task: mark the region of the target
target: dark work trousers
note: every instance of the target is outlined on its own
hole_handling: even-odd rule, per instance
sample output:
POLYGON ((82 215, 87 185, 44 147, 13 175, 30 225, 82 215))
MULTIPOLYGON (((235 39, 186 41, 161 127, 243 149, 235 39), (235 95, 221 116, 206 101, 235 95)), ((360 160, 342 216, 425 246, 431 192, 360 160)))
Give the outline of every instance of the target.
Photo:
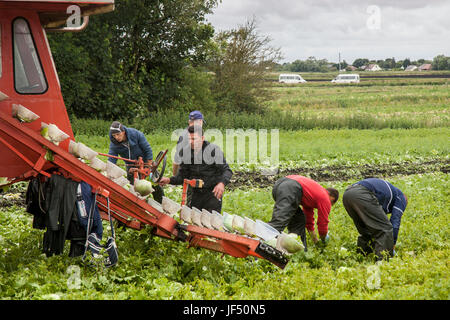
POLYGON ((214 210, 221 214, 222 204, 222 199, 217 199, 214 194, 211 190, 193 189, 192 195, 189 207, 193 208, 194 207, 200 210, 204 209, 210 212, 214 210))
POLYGON ((343 204, 347 212, 352 219, 359 233, 357 244, 359 250, 366 254, 368 254, 374 251, 378 260, 384 259, 383 252, 388 252, 392 257, 394 244, 393 237, 393 227, 374 193, 363 186, 355 184, 347 188, 343 196, 343 204))
POLYGON ((275 182, 272 192, 273 199, 276 201, 273 210, 272 219, 267 223, 281 232, 287 227, 289 233, 297 233, 301 238, 306 252, 306 230, 305 232, 306 220, 305 216, 300 206, 303 193, 301 185, 295 180, 284 177, 275 182))

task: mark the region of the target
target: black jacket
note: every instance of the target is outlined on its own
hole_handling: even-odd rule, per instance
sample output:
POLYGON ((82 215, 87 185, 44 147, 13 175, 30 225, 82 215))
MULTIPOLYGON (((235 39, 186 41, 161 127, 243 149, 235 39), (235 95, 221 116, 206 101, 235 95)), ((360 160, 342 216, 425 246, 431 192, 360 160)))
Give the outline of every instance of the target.
POLYGON ((170 178, 170 184, 175 185, 182 185, 185 178, 186 179, 200 179, 204 181, 203 190, 212 190, 219 182, 223 182, 225 186, 229 183, 233 173, 227 163, 223 153, 218 146, 207 141, 204 141, 201 153, 195 154, 193 149, 189 148, 180 149, 181 163, 177 175, 170 178))
POLYGON ((54 254, 58 255, 63 253, 64 246, 66 238, 73 215, 76 214, 77 187, 79 183, 55 174, 50 177, 46 191, 45 202, 45 206, 47 210, 46 218, 46 224, 47 230, 44 234, 43 245, 43 251, 48 257, 54 254))
MULTIPOLYGON (((78 210, 77 203, 77 190, 79 183, 55 174, 42 183, 39 177, 32 179, 29 184, 26 195, 27 212, 34 215, 33 222, 33 228, 42 229, 47 229, 44 234, 43 239, 43 251, 47 257, 62 254, 64 250, 65 240, 71 240, 71 244, 69 256, 74 257, 83 255, 86 239, 86 222, 82 223, 78 210)), ((95 206, 93 227, 91 231, 96 233, 101 239, 102 231, 102 224, 100 214, 95 206)), ((89 210, 94 196, 90 188, 84 192, 82 199, 86 201, 88 211, 89 210)), ((80 183, 84 186, 84 182, 80 183)))

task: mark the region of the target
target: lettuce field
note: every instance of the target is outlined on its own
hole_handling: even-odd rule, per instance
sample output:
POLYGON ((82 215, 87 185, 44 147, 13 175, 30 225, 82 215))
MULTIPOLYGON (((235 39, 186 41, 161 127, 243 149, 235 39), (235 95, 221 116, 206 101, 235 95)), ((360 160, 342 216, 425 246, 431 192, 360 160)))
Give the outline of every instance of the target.
MULTIPOLYGON (((149 226, 139 231, 119 228, 116 233, 120 264, 110 269, 95 269, 84 264, 80 258, 69 258, 67 254, 47 258, 42 252, 43 230, 32 229, 32 216, 25 212, 25 198, 26 182, 19 183, 0 194, 0 299, 46 300, 51 299, 101 300, 105 299, 218 300, 240 299, 271 300, 325 299, 336 300, 404 300, 450 300, 450 178, 450 134, 449 119, 450 91, 448 77, 431 81, 426 79, 388 80, 362 80, 360 85, 343 86, 320 83, 270 87, 275 95, 267 107, 275 112, 302 113, 304 121, 321 123, 317 128, 279 131, 279 159, 275 169, 267 164, 250 162, 230 163, 234 175, 224 194, 223 211, 266 221, 270 220, 274 202, 270 191, 276 179, 288 174, 299 174, 311 177, 326 187, 330 186, 339 190, 341 197, 330 214, 330 240, 326 246, 313 244, 308 238, 308 251, 294 254, 283 271, 266 261, 253 258, 238 259, 202 249, 188 248, 186 244, 151 236, 149 226), (394 258, 376 264, 373 257, 356 254, 357 231, 340 200, 347 186, 368 176, 383 178, 400 188, 408 197, 409 202, 403 216, 394 258), (335 127, 337 119, 364 122, 361 129, 335 127), (386 122, 393 124, 407 123, 403 126, 381 125, 386 122), (262 174, 269 166, 273 174, 262 174)), ((154 152, 167 148, 172 149, 175 144, 171 131, 162 129, 145 132, 154 152)), ((109 123, 99 122, 104 128, 105 135, 77 134, 75 138, 99 152, 108 152, 109 141, 107 137, 109 123)), ((164 189, 167 197, 181 201, 181 187, 168 186, 164 189)), ((239 151, 224 149, 227 159, 234 159, 239 151)), ((169 158, 165 175, 170 175, 172 162, 169 158)), ((65 250, 70 249, 67 241, 65 250)))

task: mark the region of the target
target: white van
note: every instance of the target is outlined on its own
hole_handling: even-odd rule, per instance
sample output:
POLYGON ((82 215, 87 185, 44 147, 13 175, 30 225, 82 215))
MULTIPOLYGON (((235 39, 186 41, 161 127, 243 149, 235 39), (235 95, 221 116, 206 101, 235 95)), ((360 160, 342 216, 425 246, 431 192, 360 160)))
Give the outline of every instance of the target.
POLYGON ((339 74, 336 78, 331 81, 333 83, 358 83, 360 82, 360 78, 358 74, 339 74))
POLYGON ((306 79, 305 81, 300 75, 292 74, 280 74, 279 77, 279 83, 291 83, 289 84, 296 83, 306 83, 306 79))

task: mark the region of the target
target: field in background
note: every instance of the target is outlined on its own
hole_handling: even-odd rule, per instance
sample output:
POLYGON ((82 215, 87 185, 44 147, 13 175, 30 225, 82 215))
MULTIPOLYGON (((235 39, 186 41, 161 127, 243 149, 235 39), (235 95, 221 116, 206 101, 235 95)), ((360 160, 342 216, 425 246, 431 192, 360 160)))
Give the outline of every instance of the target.
MULTIPOLYGON (((330 175, 326 180, 338 180, 342 178, 342 170, 349 177, 358 178, 362 176, 361 171, 368 168, 377 169, 389 169, 392 174, 438 171, 448 172, 450 168, 450 148, 449 144, 450 128, 426 128, 422 129, 393 129, 371 130, 352 130, 348 129, 334 130, 283 131, 279 132, 279 174, 296 170, 316 178, 315 174, 326 173, 330 175)), ((244 175, 250 185, 256 178, 267 179, 261 176, 261 170, 274 167, 269 163, 249 163, 249 152, 245 152, 243 162, 238 162, 238 153, 243 153, 234 146, 231 151, 226 148, 225 137, 222 143, 225 155, 232 169, 238 173, 232 178, 238 180, 240 175, 244 175)), ((146 136, 152 147, 154 154, 165 149, 169 149, 169 155, 174 149, 177 138, 171 141, 171 133, 163 133, 146 136)), ((77 140, 102 153, 108 153, 109 139, 104 136, 94 136, 78 135, 77 140)), ((168 156, 166 174, 171 174, 172 158, 168 156)), ((270 152, 270 140, 267 146, 270 152)), ((105 161, 107 157, 99 156, 105 161)), ((119 161, 119 166, 124 163, 119 161)), ((247 139, 247 149, 249 144, 247 139)))
MULTIPOLYGON (((449 240, 450 236, 449 209, 450 132, 448 107, 450 103, 449 79, 363 79, 359 85, 332 85, 324 81, 299 85, 271 85, 275 98, 268 104, 274 115, 272 119, 249 117, 240 119, 237 115, 229 115, 219 127, 220 118, 207 117, 208 128, 236 128, 242 119, 242 128, 276 128, 279 114, 289 115, 282 121, 290 130, 280 128, 279 170, 274 176, 263 176, 260 171, 268 165, 232 162, 233 179, 225 192, 223 211, 266 221, 270 219, 273 205, 271 187, 277 178, 287 174, 298 173, 312 177, 323 185, 337 188, 342 194, 347 186, 367 176, 384 177, 408 194, 409 203, 402 220, 396 258, 376 265, 372 258, 356 254, 356 229, 339 201, 330 214, 331 241, 327 247, 317 247, 308 241, 309 251, 295 254, 285 269, 281 270, 262 260, 233 258, 205 250, 187 249, 186 245, 150 236, 150 230, 117 230, 120 265, 110 270, 94 270, 65 255, 47 258, 40 251, 43 231, 31 229, 31 216, 25 213, 23 202, 24 184, 19 184, 1 198, 0 214, 0 298, 5 299, 435 299, 449 300, 450 296, 449 259, 450 255, 449 240)), ((100 152, 108 152, 107 122, 92 120, 92 124, 71 123, 75 128, 79 124, 76 140, 100 152), (89 133, 90 127, 96 128, 95 134, 89 133)), ((177 139, 171 140, 171 130, 158 130, 153 127, 143 127, 154 152, 167 148, 172 149, 177 139)), ((166 187, 165 194, 178 202, 181 198, 181 187, 166 187)), ((237 151, 224 150, 228 159, 236 158, 237 151)), ((180 114, 180 128, 186 125, 185 115, 180 114)), ((167 175, 171 170, 171 159, 169 159, 167 175)), ((172 120, 154 118, 154 122, 172 120)))
MULTIPOLYGON (((288 112, 300 112, 306 121, 311 119, 320 122, 339 123, 339 119, 343 121, 353 118, 357 121, 373 123, 375 128, 383 122, 412 123, 425 127, 442 126, 448 126, 450 117, 449 111, 450 97, 450 73, 446 73, 447 78, 403 78, 395 79, 389 78, 361 79, 360 84, 333 84, 329 81, 325 82, 310 81, 304 84, 288 85, 272 83, 272 89, 274 93, 274 98, 269 105, 272 110, 288 112)), ((333 78, 333 74, 319 74, 312 77, 333 78)), ((366 71, 362 76, 376 76, 380 72, 373 72, 368 75, 366 71)), ((406 74, 390 73, 394 75, 403 76, 406 74)), ((308 80, 308 73, 303 77, 308 80)))

